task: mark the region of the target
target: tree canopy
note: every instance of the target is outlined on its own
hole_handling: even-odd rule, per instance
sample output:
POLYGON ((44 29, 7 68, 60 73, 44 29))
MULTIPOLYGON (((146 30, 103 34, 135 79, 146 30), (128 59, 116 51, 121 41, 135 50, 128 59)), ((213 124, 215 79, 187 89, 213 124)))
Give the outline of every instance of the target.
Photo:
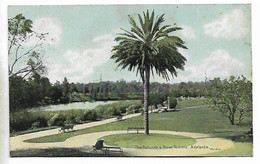
POLYGON ((43 56, 44 50, 42 46, 45 39, 45 35, 48 35, 42 33, 40 34, 32 30, 33 25, 33 21, 25 18, 22 14, 17 14, 14 18, 8 19, 8 45, 9 67, 9 77, 20 76, 24 78, 29 76, 33 71, 35 71, 40 74, 45 73, 46 69, 43 62, 43 56), (33 38, 32 45, 28 42, 33 38))
POLYGON ((248 114, 251 110, 252 112, 252 82, 248 81, 244 76, 235 77, 231 75, 228 79, 220 80, 220 78, 215 78, 214 80, 210 81, 210 86, 208 86, 208 103, 213 106, 211 107, 215 110, 216 110, 220 111, 223 115, 227 117, 232 125, 236 124, 240 124, 244 119, 245 114, 248 114))
POLYGON ((170 33, 182 29, 181 27, 172 27, 169 25, 161 25, 164 21, 164 14, 155 18, 153 11, 150 17, 149 12, 147 9, 147 13, 143 12, 143 19, 139 13, 138 15, 140 26, 140 28, 132 16, 128 16, 131 27, 130 31, 123 29, 124 33, 120 33, 118 37, 114 40, 120 43, 112 49, 114 53, 111 58, 116 60, 114 62, 118 63, 118 67, 122 67, 122 69, 128 68, 129 71, 133 71, 136 70, 137 75, 139 72, 144 82, 144 75, 145 67, 147 67, 152 73, 154 76, 154 71, 160 76, 161 76, 167 80, 170 78, 168 74, 169 73, 173 76, 177 76, 177 69, 184 69, 184 66, 186 59, 178 50, 178 48, 182 48, 187 49, 184 45, 184 41, 178 37, 170 35, 170 33))
POLYGON ((131 15, 128 16, 131 27, 130 31, 123 29, 124 33, 120 33, 115 39, 118 43, 118 45, 114 46, 112 50, 114 53, 111 57, 122 69, 128 68, 129 71, 135 71, 136 69, 136 74, 140 74, 144 85, 144 125, 145 133, 149 135, 149 119, 148 115, 149 97, 150 74, 154 75, 154 72, 169 81, 169 73, 173 76, 177 76, 177 69, 183 70, 186 59, 178 50, 178 48, 188 49, 184 46, 184 42, 180 38, 176 36, 170 35, 170 33, 182 29, 181 27, 172 27, 169 25, 161 25, 164 21, 164 14, 155 17, 154 11, 153 10, 150 16, 148 9, 145 14, 143 11, 143 17, 138 13, 139 22, 139 26, 131 15))

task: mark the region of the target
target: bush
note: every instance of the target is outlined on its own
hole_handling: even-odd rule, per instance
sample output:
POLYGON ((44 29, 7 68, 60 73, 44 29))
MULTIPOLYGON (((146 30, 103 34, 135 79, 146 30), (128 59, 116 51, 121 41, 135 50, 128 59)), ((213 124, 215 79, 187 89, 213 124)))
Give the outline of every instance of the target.
POLYGON ((108 108, 107 111, 107 115, 112 116, 120 116, 121 114, 121 110, 118 108, 116 108, 112 106, 108 108))
POLYGON ((167 99, 165 95, 166 94, 164 94, 157 92, 155 93, 151 93, 149 96, 149 101, 150 105, 154 105, 156 109, 159 107, 157 107, 160 103, 162 105, 165 100, 167 99))
POLYGON ((67 97, 61 97, 60 101, 62 104, 66 104, 69 103, 69 96, 65 96, 67 97))
POLYGON ((97 118, 97 114, 95 110, 86 110, 83 115, 83 117, 84 121, 88 120, 95 121, 97 118))
POLYGON ((127 114, 140 113, 142 108, 139 107, 141 106, 136 105, 132 105, 128 107, 127 114))
POLYGON ((37 125, 37 128, 46 127, 47 127, 48 123, 47 125, 48 119, 43 116, 40 116, 36 118, 36 121, 34 126, 37 125))
POLYGON ((66 115, 66 119, 65 123, 67 124, 71 124, 78 123, 76 121, 76 117, 73 115, 66 115))
POLYGON ((33 123, 31 127, 33 129, 40 128, 40 123, 41 122, 37 121, 33 123))
POLYGON ((41 128, 49 126, 62 126, 66 123, 71 124, 81 123, 85 121, 94 121, 98 118, 109 118, 115 116, 120 116, 121 114, 126 112, 126 108, 131 109, 128 111, 132 111, 141 112, 139 108, 142 108, 142 102, 137 100, 135 101, 127 101, 112 103, 114 104, 99 105, 93 110, 77 110, 51 111, 45 111, 37 110, 33 111, 11 112, 10 115, 10 132, 17 131, 21 131, 30 129, 41 128))
POLYGON ((66 119, 65 115, 64 115, 60 113, 56 113, 48 122, 48 126, 64 126, 64 121, 65 123, 66 119))
POLYGON ((36 123, 36 118, 34 118, 34 116, 29 112, 23 111, 25 112, 20 112, 10 113, 10 130, 15 131, 20 131, 27 130, 27 129, 31 128, 32 125, 35 121, 36 123))
POLYGON ((127 101, 112 103, 114 104, 99 105, 95 108, 95 112, 96 110, 98 116, 101 117, 108 118, 112 116, 118 116, 122 114, 122 113, 126 113, 126 108, 129 108, 132 104, 133 106, 134 104, 136 109, 140 109, 142 106, 142 105, 141 101, 137 100, 135 101, 127 101))
POLYGON ((170 97, 169 100, 170 109, 175 109, 177 105, 177 99, 174 97, 170 97))

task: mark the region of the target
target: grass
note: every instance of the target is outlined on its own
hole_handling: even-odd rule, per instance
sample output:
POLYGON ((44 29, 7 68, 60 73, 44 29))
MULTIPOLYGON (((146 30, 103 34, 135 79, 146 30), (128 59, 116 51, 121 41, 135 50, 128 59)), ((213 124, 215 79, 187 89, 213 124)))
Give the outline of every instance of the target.
POLYGON ((198 106, 203 105, 205 100, 204 98, 199 98, 201 99, 189 99, 191 100, 186 99, 179 101, 178 100, 177 109, 182 108, 184 108, 194 106, 198 106))
POLYGON ((170 135, 162 134, 151 134, 148 136, 144 134, 122 134, 118 135, 111 135, 103 137, 104 140, 106 145, 123 147, 125 148, 148 147, 154 149, 162 148, 171 147, 174 145, 179 146, 185 146, 192 145, 196 143, 196 140, 192 138, 183 136, 170 135))
POLYGON ((207 156, 252 156, 253 154, 253 143, 247 143, 235 142, 233 147, 228 149, 217 152, 211 154, 207 154, 207 156))
MULTIPOLYGON (((206 133, 216 136, 230 139, 230 138, 244 134, 251 128, 251 123, 243 126, 234 125, 232 126, 227 119, 222 116, 219 112, 211 110, 207 107, 200 107, 198 108, 190 109, 173 112, 157 113, 152 113, 148 116, 150 116, 150 130, 160 130, 181 131, 185 132, 206 133)), ((32 139, 25 141, 28 142, 38 143, 41 142, 61 142, 73 136, 89 133, 96 132, 116 130, 125 130, 129 127, 143 127, 143 119, 142 115, 137 117, 131 118, 123 121, 111 123, 94 127, 84 129, 68 133, 64 133, 32 139)))
MULTIPOLYGON (((173 112, 157 113, 150 113, 150 130, 161 130, 178 131, 200 133, 205 133, 210 134, 214 137, 220 137, 230 139, 235 141, 235 146, 230 149, 221 151, 217 153, 208 155, 224 156, 222 155, 237 156, 252 156, 252 141, 249 137, 245 137, 245 133, 252 127, 252 121, 251 117, 247 118, 242 126, 235 125, 231 125, 228 119, 224 117, 218 111, 214 111, 207 106, 204 106, 191 109, 186 109, 173 112)), ((25 142, 31 142, 35 143, 44 142, 60 142, 64 141, 68 138, 78 135, 95 132, 117 130, 125 130, 129 127, 143 127, 143 119, 142 115, 137 117, 131 118, 123 121, 115 122, 85 129, 68 133, 64 133, 48 136, 28 140, 25 142)), ((190 102, 187 100, 182 101, 183 105, 180 103, 178 104, 186 107, 193 104, 200 105, 201 100, 197 100, 195 99, 190 102)))
POLYGON ((41 131, 54 129, 59 127, 57 126, 53 126, 51 127, 46 127, 42 128, 30 129, 22 131, 14 132, 10 133, 10 137, 12 137, 25 134, 38 132, 41 131))

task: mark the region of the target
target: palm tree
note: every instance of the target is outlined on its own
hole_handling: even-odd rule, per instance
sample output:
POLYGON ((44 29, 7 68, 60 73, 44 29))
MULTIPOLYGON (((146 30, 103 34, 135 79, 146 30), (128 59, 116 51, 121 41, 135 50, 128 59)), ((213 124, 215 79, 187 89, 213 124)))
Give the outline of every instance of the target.
POLYGON ((154 75, 154 72, 168 81, 169 79, 169 72, 172 76, 177 76, 177 69, 183 70, 186 59, 178 50, 178 48, 188 49, 184 46, 184 42, 178 37, 169 35, 173 31, 181 30, 182 28, 176 26, 171 28, 169 25, 160 26, 164 21, 164 14, 160 16, 154 17, 154 10, 150 17, 148 9, 147 12, 143 12, 143 19, 140 14, 138 14, 140 26, 139 27, 133 18, 134 17, 128 16, 131 27, 131 32, 123 29, 124 33, 120 33, 115 39, 118 43, 118 45, 114 46, 112 50, 114 53, 111 57, 111 59, 115 59, 115 62, 118 63, 118 67, 122 67, 122 69, 128 68, 129 71, 136 71, 136 75, 140 74, 144 85, 144 125, 145 133, 149 135, 149 127, 148 106, 150 78, 150 74, 154 75))

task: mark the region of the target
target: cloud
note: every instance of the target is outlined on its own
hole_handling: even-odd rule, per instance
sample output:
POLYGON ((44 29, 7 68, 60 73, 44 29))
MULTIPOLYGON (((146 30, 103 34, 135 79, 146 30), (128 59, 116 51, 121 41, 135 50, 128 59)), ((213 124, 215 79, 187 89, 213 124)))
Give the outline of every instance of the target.
POLYGON ((195 79, 199 80, 203 80, 204 79, 206 75, 208 78, 221 77, 227 77, 231 75, 240 75, 242 74, 245 67, 243 63, 237 59, 231 56, 227 51, 220 49, 213 52, 198 65, 192 65, 185 67, 185 71, 189 72, 189 75, 185 76, 180 76, 179 80, 187 81, 191 81, 195 79))
POLYGON ((110 58, 111 54, 111 50, 114 44, 115 44, 113 40, 113 36, 109 34, 105 35, 102 35, 95 38, 93 40, 95 47, 90 47, 85 49, 81 51, 77 50, 67 50, 63 55, 63 59, 66 61, 60 62, 52 60, 51 62, 56 64, 48 64, 48 66, 52 69, 49 69, 48 77, 49 77, 52 82, 58 79, 62 79, 64 77, 68 77, 71 83, 72 82, 84 82, 84 81, 87 77, 93 73, 95 68, 107 62, 110 58))
MULTIPOLYGON (((45 40, 44 43, 46 44, 53 45, 59 42, 61 38, 62 31, 63 31, 62 29, 55 19, 46 17, 44 18, 39 18, 35 20, 33 20, 33 25, 32 30, 38 33, 49 33, 45 36, 45 40)), ((35 37, 30 37, 30 38, 25 44, 25 46, 31 46, 36 44, 39 40, 39 39, 34 36, 35 37)))
MULTIPOLYGON (((236 58, 232 57, 227 51, 220 49, 213 52, 206 58, 199 63, 201 64, 193 64, 188 60, 185 66, 185 70, 183 72, 179 70, 178 72, 178 76, 173 79, 174 78, 171 78, 170 83, 182 82, 195 81, 202 81, 205 79, 206 75, 208 79, 212 79, 216 77, 226 78, 232 75, 238 76, 243 74, 245 69, 245 65, 240 61, 236 58)), ((157 75, 155 77, 150 80, 152 81, 167 82, 162 78, 157 75)), ((181 53, 188 58, 189 60, 189 56, 185 51, 181 53)))
POLYGON ((181 25, 183 26, 179 26, 183 28, 183 30, 178 31, 178 33, 182 39, 186 40, 187 41, 194 39, 196 35, 194 29, 192 27, 184 25, 181 25))
POLYGON ((216 38, 235 39, 243 37, 248 33, 249 29, 247 22, 248 22, 246 15, 243 10, 239 9, 235 9, 230 13, 224 15, 219 19, 213 22, 206 24, 203 26, 205 34, 216 38))

